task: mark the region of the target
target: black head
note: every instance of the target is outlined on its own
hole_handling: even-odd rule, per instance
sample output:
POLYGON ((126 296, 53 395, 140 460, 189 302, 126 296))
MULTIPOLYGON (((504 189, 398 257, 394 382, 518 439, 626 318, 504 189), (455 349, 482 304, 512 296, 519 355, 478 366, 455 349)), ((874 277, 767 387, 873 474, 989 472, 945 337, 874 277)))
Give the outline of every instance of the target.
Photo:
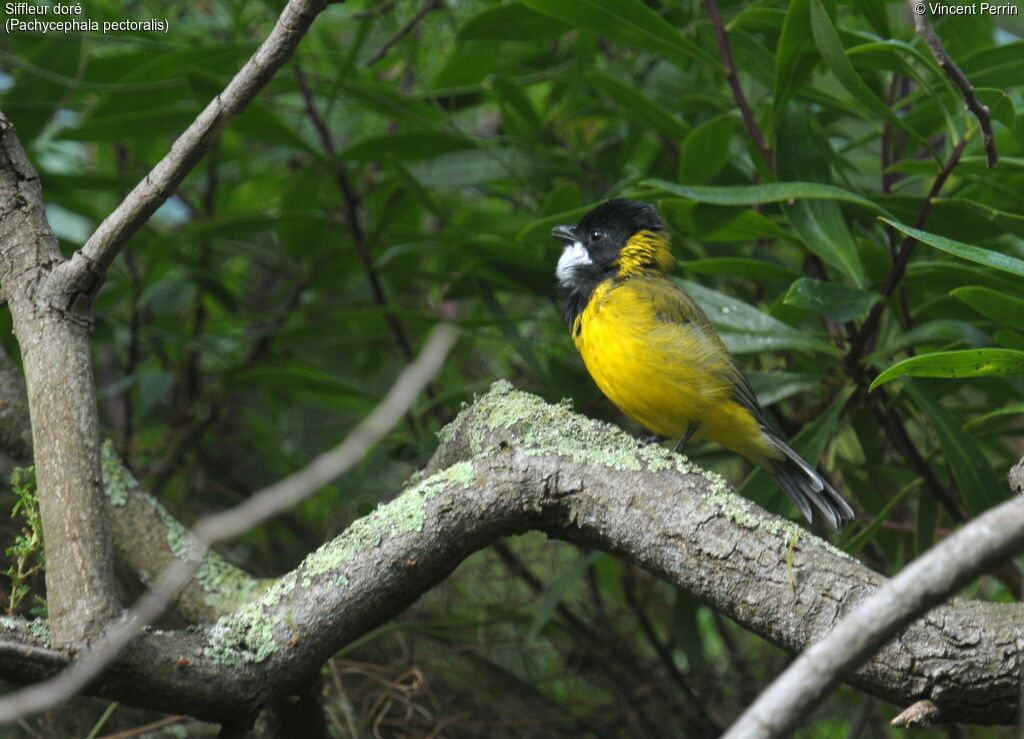
MULTIPOLYGON (((658 232, 664 231, 665 227, 656 209, 649 204, 629 199, 618 198, 607 201, 588 212, 576 226, 559 226, 552 230, 553 235, 574 245, 578 243, 586 253, 578 252, 581 262, 588 258, 599 269, 608 269, 631 237, 642 231, 658 232)), ((564 283, 560 261, 558 277, 564 283)))
POLYGON ((652 267, 665 271, 671 262, 664 225, 656 209, 649 204, 627 199, 612 199, 592 209, 574 226, 556 226, 551 235, 568 242, 558 263, 556 274, 560 285, 566 292, 565 316, 570 325, 586 303, 595 287, 609 277, 624 276, 627 271, 652 267))

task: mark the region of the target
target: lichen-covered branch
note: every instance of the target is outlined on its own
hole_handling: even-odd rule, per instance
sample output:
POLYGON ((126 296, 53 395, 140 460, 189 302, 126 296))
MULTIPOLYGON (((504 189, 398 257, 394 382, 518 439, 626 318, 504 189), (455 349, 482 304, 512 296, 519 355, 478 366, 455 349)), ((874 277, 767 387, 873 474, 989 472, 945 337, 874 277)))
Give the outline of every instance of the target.
MULTIPOLYGON (((140 489, 134 477, 117 456, 113 443, 107 440, 102 449, 104 488, 110 503, 112 536, 118 560, 134 572, 144 585, 152 585, 159 574, 176 562, 186 558, 192 544, 192 533, 168 511, 159 501, 140 489)), ((272 581, 258 579, 226 561, 214 551, 208 550, 203 556, 194 576, 172 602, 174 611, 191 624, 209 622, 250 601, 257 592, 272 581)))
MULTIPOLYGON (((303 686, 324 661, 339 648, 393 618, 473 552, 501 536, 537 529, 559 538, 614 552, 684 589, 751 630, 796 653, 815 641, 883 583, 884 578, 795 524, 771 515, 733 493, 724 482, 658 446, 644 446, 620 431, 499 383, 449 425, 431 465, 398 498, 359 521, 253 600, 209 627, 182 632, 144 633, 111 668, 94 691, 121 700, 221 721, 245 716, 303 686), (786 563, 792 543, 792 568, 786 563)), ((1016 716, 1022 647, 1018 642, 1019 609, 1016 605, 956 601, 940 606, 902 632, 849 679, 864 690, 902 706, 927 698, 936 705, 936 720, 990 723, 1009 723, 1016 716)), ((0 673, 9 680, 19 678, 18 666, 0 659, 0 673)))

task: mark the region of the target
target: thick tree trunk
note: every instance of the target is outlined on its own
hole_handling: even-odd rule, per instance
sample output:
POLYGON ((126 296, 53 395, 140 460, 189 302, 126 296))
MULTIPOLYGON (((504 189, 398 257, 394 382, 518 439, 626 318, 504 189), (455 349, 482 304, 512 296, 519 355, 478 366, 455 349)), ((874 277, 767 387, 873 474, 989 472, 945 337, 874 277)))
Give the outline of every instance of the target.
POLYGON ((53 646, 75 647, 100 634, 107 623, 119 610, 113 578, 113 561, 99 461, 99 427, 89 347, 91 321, 89 312, 72 305, 71 296, 54 284, 53 271, 63 260, 42 208, 39 177, 25 155, 12 125, 0 114, 0 202, 3 208, 0 230, 0 278, 22 352, 33 432, 36 472, 47 561, 47 591, 53 646))

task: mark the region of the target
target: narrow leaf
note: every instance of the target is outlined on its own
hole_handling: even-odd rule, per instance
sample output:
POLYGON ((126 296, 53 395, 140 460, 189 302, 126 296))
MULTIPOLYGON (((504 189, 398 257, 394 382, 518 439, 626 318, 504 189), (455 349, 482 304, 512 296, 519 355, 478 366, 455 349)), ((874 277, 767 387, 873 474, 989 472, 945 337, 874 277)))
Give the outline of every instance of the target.
POLYGON ((809 182, 784 182, 753 185, 719 186, 685 185, 658 179, 648 179, 639 183, 643 186, 655 187, 680 197, 701 202, 723 205, 749 205, 807 199, 816 200, 838 200, 854 203, 879 213, 888 214, 883 207, 848 190, 828 184, 809 182))
POLYGON ((675 62, 697 60, 716 69, 722 69, 722 64, 717 58, 684 36, 671 24, 639 0, 525 0, 524 4, 530 8, 582 29, 590 30, 614 40, 647 52, 662 53, 675 62))
POLYGON ((907 376, 942 378, 963 378, 985 376, 1024 377, 1024 352, 1009 349, 991 348, 984 348, 945 352, 936 352, 908 358, 890 367, 880 374, 871 384, 869 390, 898 377, 907 376))
POLYGON ((1000 483, 987 459, 972 437, 962 432, 959 424, 950 412, 929 395, 915 382, 907 380, 905 387, 917 406, 929 418, 969 513, 974 516, 1000 503, 1006 497, 1003 492, 1004 484, 1000 483))
POLYGON ((978 286, 970 286, 954 289, 951 294, 969 305, 983 315, 1011 327, 1024 329, 1024 300, 986 287, 978 286))
POLYGON ((1024 277, 1024 260, 950 239, 923 231, 883 217, 882 220, 900 231, 928 245, 961 258, 1024 277))
POLYGON ((803 277, 793 283, 784 298, 784 303, 815 311, 830 321, 843 322, 862 318, 881 297, 876 293, 840 284, 820 281, 803 277))
POLYGON ((683 142, 680 153, 679 180, 684 184, 701 184, 713 178, 725 166, 729 156, 729 147, 736 119, 729 113, 708 120, 696 127, 688 134, 683 142))

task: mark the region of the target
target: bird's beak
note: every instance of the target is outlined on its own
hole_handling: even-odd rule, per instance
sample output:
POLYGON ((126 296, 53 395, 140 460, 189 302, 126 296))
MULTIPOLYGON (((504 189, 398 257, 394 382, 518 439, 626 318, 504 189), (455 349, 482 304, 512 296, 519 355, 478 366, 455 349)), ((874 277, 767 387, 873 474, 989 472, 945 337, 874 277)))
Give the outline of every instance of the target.
POLYGON ((558 225, 553 228, 551 232, 552 236, 571 243, 576 241, 575 230, 575 226, 571 225, 558 225))

